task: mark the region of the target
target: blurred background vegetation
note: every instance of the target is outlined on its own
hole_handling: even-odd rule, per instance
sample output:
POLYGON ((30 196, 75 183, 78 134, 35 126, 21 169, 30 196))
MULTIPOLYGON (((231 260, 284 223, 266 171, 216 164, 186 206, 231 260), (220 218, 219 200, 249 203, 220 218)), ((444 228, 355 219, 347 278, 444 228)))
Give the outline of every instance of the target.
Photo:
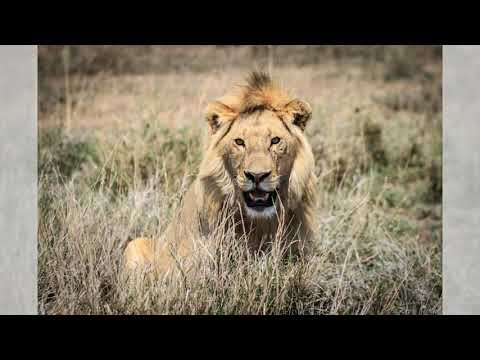
POLYGON ((272 57, 276 66, 293 65, 301 66, 310 65, 317 65, 333 59, 339 62, 355 63, 370 67, 376 63, 387 64, 386 80, 426 75, 422 72, 422 67, 434 60, 442 60, 442 45, 419 45, 415 46, 399 45, 339 45, 249 46, 169 46, 147 45, 124 46, 110 45, 44 45, 39 48, 39 75, 42 79, 47 76, 64 76, 64 60, 66 56, 70 58, 69 70, 71 74, 87 74, 92 75, 102 72, 113 74, 133 74, 160 73, 186 70, 190 72, 220 71, 230 67, 245 67, 249 69, 254 65, 267 66, 272 57))

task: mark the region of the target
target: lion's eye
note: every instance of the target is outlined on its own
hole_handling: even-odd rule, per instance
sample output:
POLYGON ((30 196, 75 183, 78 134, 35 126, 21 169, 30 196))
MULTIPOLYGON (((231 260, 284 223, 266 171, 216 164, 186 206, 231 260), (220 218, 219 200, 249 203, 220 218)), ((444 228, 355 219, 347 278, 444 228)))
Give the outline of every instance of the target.
POLYGON ((235 143, 239 146, 245 146, 245 144, 244 140, 237 138, 239 139, 235 139, 235 143))
POLYGON ((280 142, 280 138, 279 137, 275 137, 271 140, 271 144, 278 144, 280 142))

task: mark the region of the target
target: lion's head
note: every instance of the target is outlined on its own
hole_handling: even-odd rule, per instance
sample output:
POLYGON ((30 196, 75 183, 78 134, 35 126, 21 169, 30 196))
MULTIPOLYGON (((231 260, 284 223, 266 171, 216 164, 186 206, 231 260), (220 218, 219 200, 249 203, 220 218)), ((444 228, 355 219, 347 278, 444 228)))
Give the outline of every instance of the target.
POLYGON ((217 192, 241 205, 243 212, 251 219, 267 219, 272 217, 282 208, 293 209, 302 205, 303 201, 309 201, 313 178, 314 160, 311 148, 304 134, 305 127, 310 119, 312 111, 307 103, 291 96, 264 73, 254 73, 249 77, 246 85, 238 87, 237 91, 209 104, 206 113, 206 118, 210 128, 211 137, 206 156, 200 169, 200 178, 213 192, 217 192))

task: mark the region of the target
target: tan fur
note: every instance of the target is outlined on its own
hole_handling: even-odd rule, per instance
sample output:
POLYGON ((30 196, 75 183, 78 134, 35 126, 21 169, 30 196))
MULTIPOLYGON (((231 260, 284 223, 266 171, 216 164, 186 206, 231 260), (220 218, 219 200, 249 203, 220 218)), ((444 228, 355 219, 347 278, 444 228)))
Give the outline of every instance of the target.
POLYGON ((208 105, 205 117, 210 127, 211 137, 197 177, 183 199, 179 212, 167 229, 165 242, 161 242, 142 238, 130 242, 125 251, 125 263, 128 270, 151 263, 161 272, 167 271, 172 265, 188 261, 188 256, 217 226, 223 213, 233 213, 237 237, 247 234, 249 247, 254 251, 276 238, 279 223, 288 224, 281 239, 290 243, 298 240, 303 243, 311 238, 314 220, 313 211, 315 203, 316 185, 313 153, 303 131, 311 117, 311 109, 308 104, 291 96, 264 73, 253 73, 245 85, 237 87, 234 92, 208 105), (261 184, 278 193, 278 199, 275 203, 276 215, 270 218, 249 216, 245 205, 242 191, 251 184, 243 173, 252 169, 258 171, 265 169, 271 171, 271 175, 261 184), (235 145, 235 138, 242 138, 245 142, 244 146, 235 145), (280 143, 274 145, 270 141, 275 136, 281 139, 280 143))

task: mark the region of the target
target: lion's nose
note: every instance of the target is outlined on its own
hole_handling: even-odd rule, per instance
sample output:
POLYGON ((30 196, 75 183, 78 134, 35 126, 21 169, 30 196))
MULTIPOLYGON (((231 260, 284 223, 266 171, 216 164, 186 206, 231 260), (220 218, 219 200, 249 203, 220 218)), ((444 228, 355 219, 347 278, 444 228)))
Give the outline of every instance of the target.
POLYGON ((258 184, 268 177, 271 173, 271 171, 259 172, 247 171, 243 172, 245 173, 246 178, 252 181, 257 184, 258 184))

